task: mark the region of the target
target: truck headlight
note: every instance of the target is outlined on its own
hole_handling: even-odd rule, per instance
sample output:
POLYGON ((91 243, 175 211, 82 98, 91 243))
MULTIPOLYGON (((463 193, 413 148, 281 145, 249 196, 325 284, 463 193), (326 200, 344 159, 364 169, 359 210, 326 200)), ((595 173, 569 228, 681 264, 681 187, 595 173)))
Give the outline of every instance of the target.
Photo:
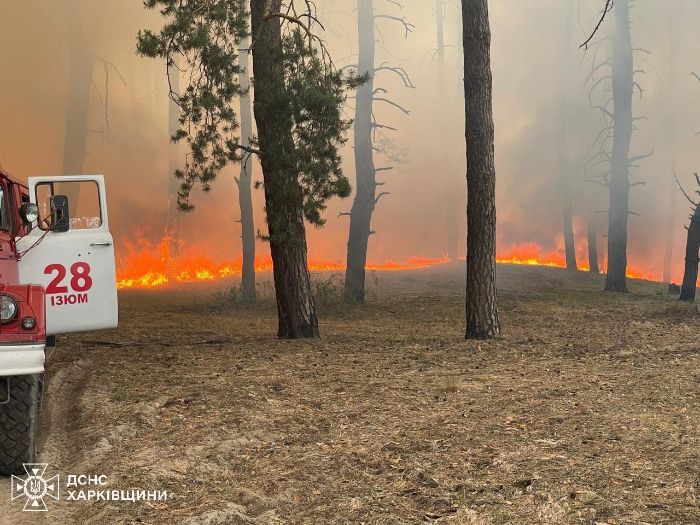
POLYGON ((0 294, 0 323, 7 323, 13 320, 16 316, 19 310, 18 305, 14 298, 10 296, 5 294, 0 294))
POLYGON ((23 203, 19 210, 20 215, 22 219, 26 224, 30 224, 38 220, 39 216, 39 209, 37 205, 33 203, 23 203))

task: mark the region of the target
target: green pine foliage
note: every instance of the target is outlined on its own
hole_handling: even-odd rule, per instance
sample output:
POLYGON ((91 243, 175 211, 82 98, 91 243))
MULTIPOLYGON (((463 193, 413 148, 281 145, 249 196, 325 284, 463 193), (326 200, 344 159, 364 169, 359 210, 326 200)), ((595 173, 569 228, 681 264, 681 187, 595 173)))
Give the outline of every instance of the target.
POLYGON ((178 194, 178 207, 185 212, 194 209, 188 198, 196 183, 208 192, 218 173, 229 163, 241 161, 251 154, 289 156, 275 161, 294 166, 298 187, 303 196, 303 213, 307 221, 318 226, 325 224, 322 214, 328 200, 335 196, 343 198, 351 194, 349 179, 342 173, 339 149, 344 143, 351 121, 343 118, 342 108, 347 98, 347 89, 355 87, 364 80, 354 75, 344 75, 334 67, 320 39, 310 33, 310 27, 285 20, 280 62, 284 72, 284 92, 271 94, 276 100, 265 101, 266 105, 282 108, 291 125, 294 149, 272 148, 268 151, 241 147, 237 134, 239 127, 235 106, 242 92, 238 80, 239 68, 237 59, 241 44, 248 35, 249 14, 244 1, 218 0, 146 0, 144 4, 147 9, 159 9, 166 21, 159 33, 147 30, 138 33, 137 52, 146 57, 165 59, 168 66, 180 68, 186 86, 180 94, 171 91, 170 95, 181 108, 180 128, 171 140, 187 142, 189 148, 184 169, 174 174, 181 182, 178 194))

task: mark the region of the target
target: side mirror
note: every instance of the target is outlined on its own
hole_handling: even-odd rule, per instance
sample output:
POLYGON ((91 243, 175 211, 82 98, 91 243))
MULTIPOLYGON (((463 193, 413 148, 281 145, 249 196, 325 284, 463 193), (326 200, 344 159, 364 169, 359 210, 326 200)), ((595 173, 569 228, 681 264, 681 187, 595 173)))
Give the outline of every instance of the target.
POLYGON ((19 214, 24 224, 28 226, 37 221, 39 217, 39 209, 37 205, 29 202, 25 202, 20 206, 19 210, 19 214))
POLYGON ((50 197, 51 216, 52 214, 51 227, 51 231, 58 232, 65 232, 69 231, 69 216, 68 197, 64 195, 54 195, 50 197))

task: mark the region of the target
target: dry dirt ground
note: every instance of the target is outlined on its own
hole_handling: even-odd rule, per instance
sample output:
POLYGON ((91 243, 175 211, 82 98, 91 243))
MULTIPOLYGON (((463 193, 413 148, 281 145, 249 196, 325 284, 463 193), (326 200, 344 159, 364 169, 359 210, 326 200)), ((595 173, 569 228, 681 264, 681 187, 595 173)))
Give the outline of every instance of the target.
MULTIPOLYGON (((503 339, 489 342, 463 341, 463 277, 461 267, 380 275, 371 282, 373 301, 362 308, 338 304, 334 280, 318 276, 323 339, 316 341, 280 341, 275 337, 276 319, 272 301, 246 307, 203 288, 173 292, 122 292, 119 330, 63 337, 50 357, 40 456, 59 474, 106 474, 108 489, 168 490, 167 502, 120 502, 48 501, 50 512, 41 516, 22 514, 17 504, 0 498, 1 523, 309 524, 693 524, 700 524, 700 310, 663 294, 661 284, 633 282, 628 296, 603 293, 601 278, 547 268, 501 267, 499 273, 503 339)), ((0 490, 9 494, 9 481, 1 480, 0 490)))

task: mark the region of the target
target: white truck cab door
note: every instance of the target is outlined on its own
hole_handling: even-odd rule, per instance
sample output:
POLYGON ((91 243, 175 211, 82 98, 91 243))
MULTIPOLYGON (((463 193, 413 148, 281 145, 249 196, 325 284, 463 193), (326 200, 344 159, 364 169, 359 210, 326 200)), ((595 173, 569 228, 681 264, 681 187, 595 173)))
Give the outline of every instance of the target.
POLYGON ((103 175, 88 176, 69 176, 28 178, 30 201, 39 207, 39 218, 29 234, 17 240, 17 250, 21 257, 19 264, 19 281, 23 284, 39 284, 44 286, 46 293, 46 334, 53 335, 117 327, 118 320, 118 307, 113 239, 109 231, 105 185, 103 175), (46 223, 51 221, 51 197, 64 194, 68 199, 67 231, 50 231, 46 223))

